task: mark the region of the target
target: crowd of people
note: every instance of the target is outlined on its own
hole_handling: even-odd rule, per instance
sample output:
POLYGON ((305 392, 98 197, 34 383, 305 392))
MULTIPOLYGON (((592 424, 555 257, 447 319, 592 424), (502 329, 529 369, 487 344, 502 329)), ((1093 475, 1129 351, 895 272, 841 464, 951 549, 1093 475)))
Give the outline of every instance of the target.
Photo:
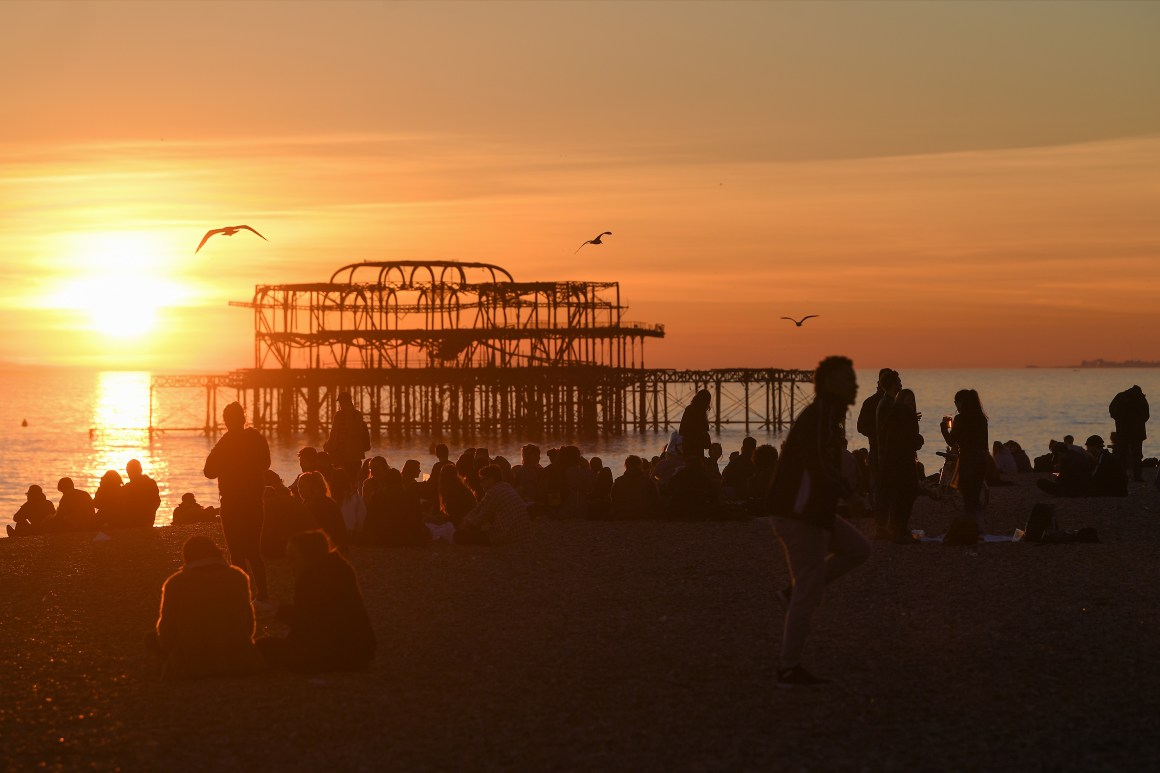
MULTIPOLYGON (((722 466, 723 449, 709 434, 710 392, 698 391, 662 453, 649 459, 630 454, 616 477, 599 457, 585 458, 577 446, 550 448, 544 465, 538 445, 524 445, 517 465, 482 448, 467 448, 453 462, 447 445, 438 445, 426 480, 416 459, 393 468, 381 454, 365 458, 371 444, 365 420, 344 393, 323 449, 305 447, 298 453, 299 472, 288 486, 272 468, 267 440, 246 422, 243 407, 235 402, 222 412, 226 430, 206 459, 204 476, 218 481, 221 509, 204 507, 187 493, 172 515, 175 525, 219 518, 230 559, 206 536, 191 537, 183 548, 184 567, 165 582, 159 618, 146 643, 165 658, 165 675, 177 677, 249 673, 264 668, 308 671, 365 668, 375 654, 374 636, 354 570, 346 559, 351 544, 418 548, 440 539, 463 545, 499 545, 526 541, 532 518, 697 519, 768 514, 786 556, 792 582, 777 595, 788 607, 777 683, 786 687, 821 683, 799 663, 810 623, 825 586, 868 558, 870 541, 846 517, 874 516, 874 538, 914 544, 908 521, 927 475, 916 455, 924 444, 916 398, 893 369, 880 370, 876 391, 862 403, 856 425, 869 447, 850 451, 845 418, 858 390, 851 362, 831 356, 815 372, 815 400, 797 417, 780 451, 747 436, 722 466), (271 604, 265 561, 285 558, 296 576, 293 605, 271 604), (290 626, 287 637, 254 639, 257 618, 278 618, 290 626)), ((1116 396, 1108 410, 1116 424, 1112 449, 1096 434, 1079 447, 1070 435, 1049 443, 1048 454, 1032 460, 1016 441, 989 443, 989 423, 977 391, 963 388, 953 396, 957 413, 939 421, 948 465, 936 478, 961 492, 964 523, 977 539, 983 528, 983 491, 1020 472, 1051 472, 1037 485, 1053 496, 1125 496, 1129 472, 1140 481, 1148 403, 1138 385, 1116 396)), ((94 497, 61 478, 57 506, 34 484, 8 530, 9 536, 152 526, 160 503, 157 484, 131 459, 125 483, 116 471, 106 472, 94 497)))

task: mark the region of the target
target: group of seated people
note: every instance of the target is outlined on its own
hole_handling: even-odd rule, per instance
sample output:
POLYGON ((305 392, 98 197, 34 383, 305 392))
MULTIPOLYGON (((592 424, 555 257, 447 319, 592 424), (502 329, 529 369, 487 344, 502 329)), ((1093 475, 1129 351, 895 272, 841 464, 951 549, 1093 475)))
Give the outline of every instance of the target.
MULTIPOLYGON (((1082 447, 1075 444, 1070 434, 1061 441, 1051 440, 1049 444, 1050 468, 1057 474, 1037 481, 1038 488, 1053 496, 1079 497, 1128 496, 1128 478, 1125 466, 1099 435, 1091 435, 1082 447)), ((1037 465, 1037 469, 1041 469, 1047 465, 1037 465)))
POLYGON ((56 505, 48 499, 41 486, 33 485, 28 488, 25 502, 14 516, 15 525, 6 525, 9 538, 42 534, 89 531, 108 529, 152 527, 161 502, 158 484, 143 472, 141 462, 133 458, 126 464, 127 482, 113 469, 105 473, 94 496, 77 488, 70 477, 61 478, 56 486, 61 495, 56 505))
POLYGON ((286 556, 295 577, 294 604, 279 606, 276 617, 290 629, 285 637, 268 636, 255 639, 256 623, 249 578, 243 570, 229 564, 211 537, 199 535, 188 538, 183 547, 183 568, 168 578, 162 586, 160 612, 155 626, 146 637, 146 646, 161 657, 163 679, 189 679, 216 676, 244 676, 266 669, 301 672, 364 670, 375 656, 376 639, 353 567, 332 546, 324 531, 313 530, 296 533, 287 541, 286 556))

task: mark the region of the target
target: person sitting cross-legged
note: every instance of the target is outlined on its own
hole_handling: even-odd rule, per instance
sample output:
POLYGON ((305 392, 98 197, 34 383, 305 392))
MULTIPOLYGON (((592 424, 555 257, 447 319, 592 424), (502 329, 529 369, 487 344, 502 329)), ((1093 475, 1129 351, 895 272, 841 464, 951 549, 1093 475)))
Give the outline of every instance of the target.
POLYGON ((147 647, 164 658, 163 679, 188 679, 215 676, 242 676, 262 670, 262 659, 254 643, 255 619, 251 598, 249 578, 243 571, 227 563, 221 551, 208 536, 198 535, 188 539, 183 546, 184 567, 168 578, 162 587, 160 613, 155 628, 146 638, 147 647))
POLYGON ((473 544, 494 545, 523 541, 527 536, 530 526, 526 503, 517 491, 510 484, 503 482, 501 470, 493 464, 480 469, 480 481, 484 492, 481 500, 464 518, 454 537, 456 544, 473 544))
POLYGON ((293 605, 279 607, 278 618, 291 626, 286 638, 262 637, 256 644, 270 669, 301 672, 344 671, 362 670, 368 667, 376 652, 376 640, 354 569, 341 554, 334 550, 325 532, 317 530, 298 533, 289 539, 287 556, 296 578, 293 605))

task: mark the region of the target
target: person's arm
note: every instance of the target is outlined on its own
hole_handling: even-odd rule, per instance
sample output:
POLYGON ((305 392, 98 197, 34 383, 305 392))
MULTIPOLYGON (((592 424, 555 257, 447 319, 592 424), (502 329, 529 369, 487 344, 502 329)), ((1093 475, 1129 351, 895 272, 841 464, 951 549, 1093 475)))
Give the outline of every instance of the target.
POLYGON ((209 479, 214 479, 218 478, 221 472, 222 457, 223 453, 222 448, 224 439, 224 435, 214 446, 207 457, 203 472, 205 477, 209 479))
POLYGON ((155 625, 159 647, 165 652, 170 652, 177 634, 178 623, 176 619, 178 615, 180 593, 179 588, 180 581, 176 582, 177 574, 165 581, 162 589, 159 616, 155 625))
POLYGON ((473 507, 464 517, 462 523, 467 526, 480 527, 490 522, 494 517, 494 511, 495 499, 490 490, 484 494, 480 502, 473 507))

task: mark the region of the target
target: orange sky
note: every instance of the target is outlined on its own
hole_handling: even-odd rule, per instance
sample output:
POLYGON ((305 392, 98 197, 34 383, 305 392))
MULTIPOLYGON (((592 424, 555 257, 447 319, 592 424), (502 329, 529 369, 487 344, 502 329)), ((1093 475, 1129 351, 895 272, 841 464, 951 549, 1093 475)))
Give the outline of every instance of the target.
POLYGON ((843 351, 865 366, 956 367, 1066 364, 1093 357, 1160 359, 1154 297, 1160 273, 1160 9, 1157 3, 460 4, 0 3, 0 65, 9 77, 0 146, 0 299, 9 333, 0 344, 0 361, 218 371, 252 364, 250 313, 224 304, 250 298, 254 284, 322 280, 342 263, 374 259, 459 259, 498 262, 520 279, 619 280, 630 319, 666 323, 667 339, 648 347, 653 366, 809 366, 824 354, 843 351), (219 237, 192 254, 206 228, 249 222, 268 237, 219 237), (615 235, 573 256, 577 244, 605 229, 615 235), (821 313, 799 330, 777 317, 821 313))

